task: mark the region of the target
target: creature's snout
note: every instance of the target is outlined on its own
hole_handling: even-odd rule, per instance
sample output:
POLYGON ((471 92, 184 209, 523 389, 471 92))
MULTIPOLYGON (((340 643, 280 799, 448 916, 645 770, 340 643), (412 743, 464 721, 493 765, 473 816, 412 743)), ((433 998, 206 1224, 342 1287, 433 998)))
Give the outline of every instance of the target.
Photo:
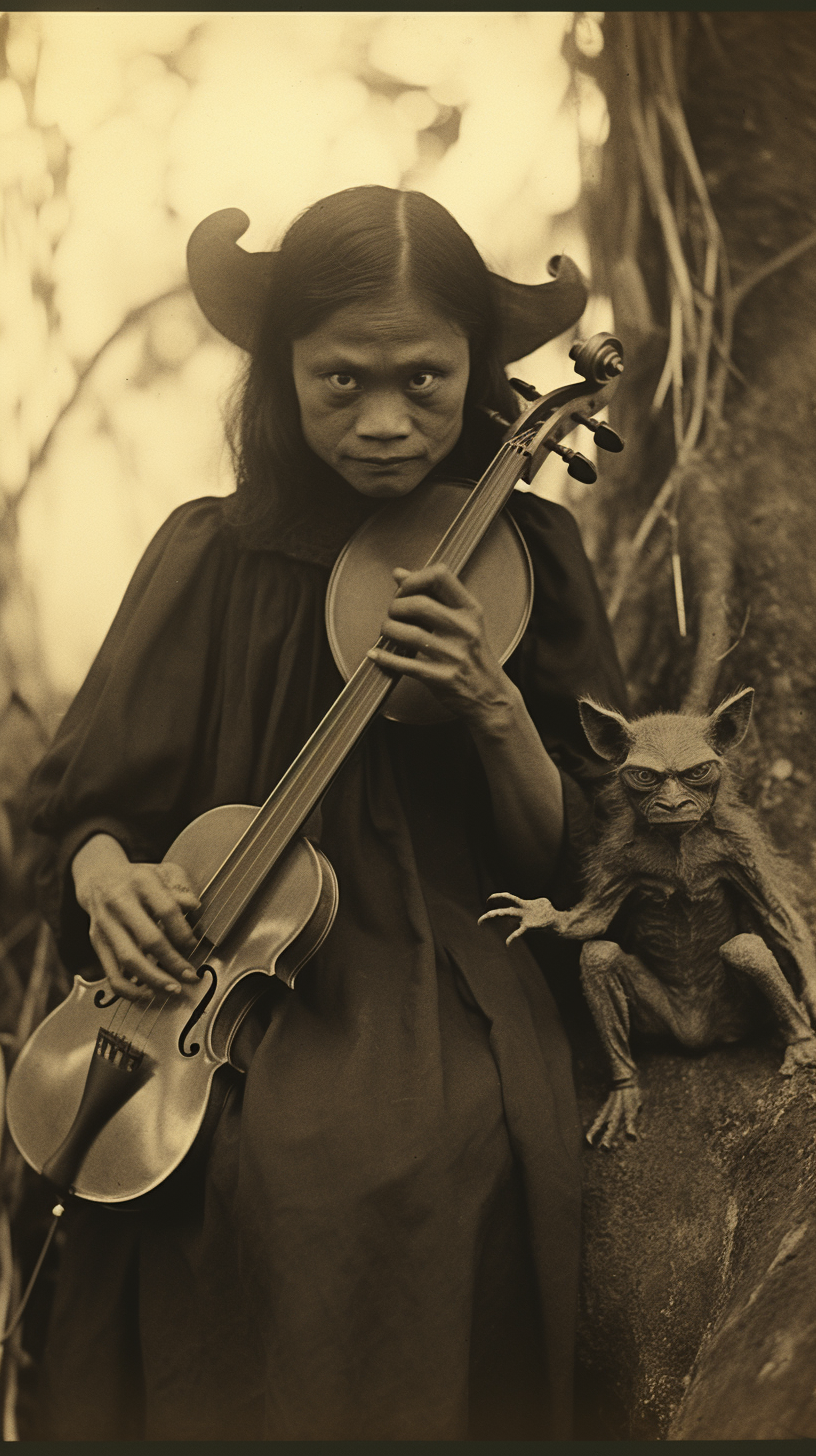
POLYGON ((700 805, 682 784, 674 776, 669 776, 664 781, 655 797, 651 801, 648 808, 648 817, 653 822, 684 822, 697 819, 700 815, 700 805))

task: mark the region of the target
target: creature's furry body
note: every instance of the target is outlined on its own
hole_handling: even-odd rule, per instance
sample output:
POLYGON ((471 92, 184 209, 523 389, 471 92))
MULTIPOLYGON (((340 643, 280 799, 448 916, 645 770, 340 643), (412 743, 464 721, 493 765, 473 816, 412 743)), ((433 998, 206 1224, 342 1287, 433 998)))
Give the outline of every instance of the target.
MULTIPOLYGON (((650 1010, 635 1003, 630 1007, 632 1024, 643 1031, 671 1030, 686 1046, 702 1047, 741 1036, 766 1011, 758 995, 721 959, 721 947, 740 933, 760 934, 789 972, 794 970, 799 952, 810 950, 806 927, 780 893, 785 867, 750 809, 737 801, 726 765, 717 801, 705 819, 674 841, 638 819, 616 778, 600 800, 609 824, 590 856, 581 908, 609 903, 610 896, 624 890, 622 902, 606 928, 608 937, 626 953, 637 956, 671 994, 678 1020, 670 1029, 659 1024, 650 1010)), ((566 927, 555 927, 563 934, 572 932, 566 927)))
POLYGON ((633 722, 585 700, 581 705, 584 726, 595 750, 616 764, 616 773, 598 801, 605 825, 586 863, 584 896, 574 909, 559 912, 546 900, 525 901, 505 894, 514 905, 488 914, 518 916, 514 936, 538 927, 585 942, 581 955, 582 984, 610 1064, 614 1089, 589 1133, 589 1140, 606 1128, 603 1145, 608 1147, 622 1121, 631 1136, 641 1101, 629 1040, 630 1026, 646 1033, 669 1034, 693 1049, 738 1039, 772 1008, 787 1048, 782 1070, 789 1075, 799 1064, 816 1065, 816 1042, 808 1016, 816 1022, 816 955, 808 929, 785 887, 791 871, 771 845, 752 810, 739 800, 724 756, 747 731, 753 693, 744 689, 710 716, 657 714, 633 722))

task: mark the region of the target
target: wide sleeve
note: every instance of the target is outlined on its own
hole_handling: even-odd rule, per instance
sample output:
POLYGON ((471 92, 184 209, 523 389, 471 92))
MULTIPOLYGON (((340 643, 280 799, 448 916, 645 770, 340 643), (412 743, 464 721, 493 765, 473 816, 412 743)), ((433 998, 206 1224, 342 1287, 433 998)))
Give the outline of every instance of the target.
POLYGON ((39 878, 44 908, 59 929, 61 943, 83 941, 87 920, 74 902, 68 868, 73 855, 94 833, 106 832, 120 841, 132 859, 158 859, 184 822, 185 784, 196 757, 205 701, 213 683, 213 648, 226 603, 235 545, 218 499, 209 498, 184 504, 169 517, 146 550, 95 661, 29 786, 29 816, 33 830, 42 837, 39 878))
POLYGON ((567 509, 527 492, 515 492, 510 508, 530 550, 534 579, 534 601, 527 631, 504 669, 520 689, 541 738, 560 771, 564 787, 565 821, 564 881, 572 884, 590 829, 595 793, 610 766, 596 755, 585 737, 578 710, 578 699, 585 694, 610 707, 627 712, 626 688, 602 599, 575 520, 567 509))

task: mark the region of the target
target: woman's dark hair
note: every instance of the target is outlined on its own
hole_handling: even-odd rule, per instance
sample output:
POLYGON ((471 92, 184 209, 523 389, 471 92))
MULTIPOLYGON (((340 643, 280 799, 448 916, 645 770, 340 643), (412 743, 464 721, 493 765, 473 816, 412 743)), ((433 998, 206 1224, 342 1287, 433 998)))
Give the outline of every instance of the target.
POLYGON ((470 348, 470 374, 465 401, 463 435, 484 440, 482 405, 511 418, 518 412, 496 350, 499 327, 488 271, 472 241, 446 209, 423 193, 364 185, 337 193, 311 206, 288 229, 275 256, 275 268, 256 348, 250 359, 228 421, 228 436, 238 485, 230 514, 246 538, 272 545, 291 522, 315 521, 315 513, 343 488, 336 475, 316 459, 303 440, 291 364, 291 343, 319 327, 336 309, 373 299, 400 284, 408 287, 466 335, 470 348))

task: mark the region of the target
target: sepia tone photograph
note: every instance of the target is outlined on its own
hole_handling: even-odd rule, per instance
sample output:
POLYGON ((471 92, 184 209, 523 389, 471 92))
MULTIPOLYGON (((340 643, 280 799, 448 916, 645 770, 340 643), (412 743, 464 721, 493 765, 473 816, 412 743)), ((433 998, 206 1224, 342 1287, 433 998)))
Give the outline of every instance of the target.
POLYGON ((0 94, 0 1043, 0 1417, 3 1442, 428 1442, 813 1441, 816 1437, 816 795, 815 791, 816 455, 816 19, 812 11, 50 11, 2 12, 0 94))

